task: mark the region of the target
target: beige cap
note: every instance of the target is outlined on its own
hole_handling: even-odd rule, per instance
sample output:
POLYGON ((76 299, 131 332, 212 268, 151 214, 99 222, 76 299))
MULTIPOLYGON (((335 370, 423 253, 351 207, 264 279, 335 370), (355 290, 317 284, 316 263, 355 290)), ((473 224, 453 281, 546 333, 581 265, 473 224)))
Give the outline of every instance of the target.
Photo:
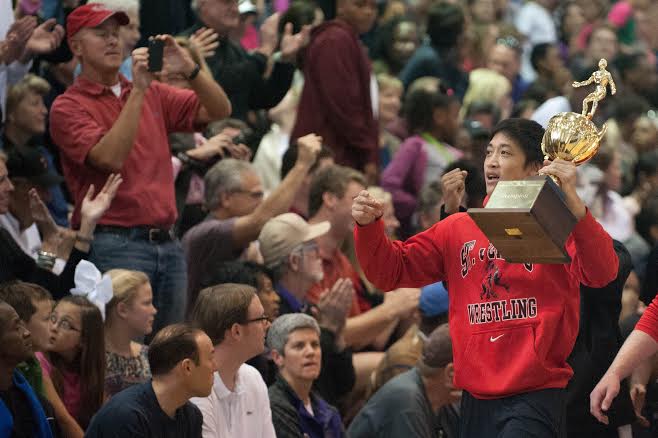
POLYGON ((330 228, 330 223, 326 221, 310 225, 300 216, 294 213, 284 213, 269 220, 264 226, 261 231, 258 239, 261 252, 263 256, 265 266, 272 267, 290 254, 295 248, 304 243, 312 240, 327 233, 330 228))

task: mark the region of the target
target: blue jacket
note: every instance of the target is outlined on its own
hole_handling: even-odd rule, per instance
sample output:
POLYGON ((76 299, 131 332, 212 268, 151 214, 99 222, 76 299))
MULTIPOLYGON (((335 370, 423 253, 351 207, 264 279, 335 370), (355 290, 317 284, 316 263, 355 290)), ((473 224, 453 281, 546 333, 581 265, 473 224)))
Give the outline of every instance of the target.
MULTIPOLYGON (((35 422, 35 429, 33 433, 33 438, 52 438, 52 433, 42 406, 37 397, 34 391, 24 378, 21 373, 15 370, 13 376, 13 383, 26 397, 30 406, 35 422)), ((12 415, 2 400, 0 400, 0 437, 8 437, 12 435, 14 423, 12 415)))

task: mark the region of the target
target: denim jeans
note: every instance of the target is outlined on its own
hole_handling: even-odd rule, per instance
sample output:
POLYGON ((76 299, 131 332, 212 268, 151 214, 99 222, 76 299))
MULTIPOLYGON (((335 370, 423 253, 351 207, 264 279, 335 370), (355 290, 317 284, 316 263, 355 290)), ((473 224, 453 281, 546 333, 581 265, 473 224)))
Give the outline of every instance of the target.
POLYGON ((170 241, 162 243, 152 243, 147 240, 133 238, 131 234, 115 233, 108 231, 96 232, 92 246, 89 259, 102 272, 117 268, 134 270, 143 272, 149 276, 153 292, 153 303, 157 310, 153 328, 153 334, 166 325, 182 321, 185 313, 187 280, 185 257, 179 240, 170 241))

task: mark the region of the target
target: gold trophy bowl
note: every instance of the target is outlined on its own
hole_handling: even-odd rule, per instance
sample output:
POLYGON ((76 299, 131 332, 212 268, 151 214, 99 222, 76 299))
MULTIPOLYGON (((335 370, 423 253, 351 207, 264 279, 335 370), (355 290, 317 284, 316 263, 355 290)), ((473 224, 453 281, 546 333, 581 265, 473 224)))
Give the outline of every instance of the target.
POLYGON ((542 140, 541 148, 546 159, 553 160, 558 158, 569 161, 573 161, 576 165, 580 165, 588 161, 598 152, 602 138, 605 134, 608 124, 604 124, 600 132, 589 117, 579 114, 571 112, 564 112, 553 116, 549 121, 542 140))
MULTIPOLYGON (((510 263, 535 263, 560 264, 569 262, 570 258, 565 248, 565 243, 577 221, 567 206, 558 179, 552 176, 535 176, 515 181, 499 181, 484 208, 471 208, 467 212, 502 256, 510 263)), ((599 131, 592 120, 599 102, 606 97, 608 86, 615 95, 616 89, 613 78, 606 69, 608 61, 601 59, 598 64, 599 68, 585 81, 572 83, 574 88, 595 84, 597 89, 585 97, 581 114, 570 112, 559 113, 550 119, 542 139, 541 148, 546 160, 564 159, 579 165, 589 161, 597 152, 606 130, 606 125, 599 131)))

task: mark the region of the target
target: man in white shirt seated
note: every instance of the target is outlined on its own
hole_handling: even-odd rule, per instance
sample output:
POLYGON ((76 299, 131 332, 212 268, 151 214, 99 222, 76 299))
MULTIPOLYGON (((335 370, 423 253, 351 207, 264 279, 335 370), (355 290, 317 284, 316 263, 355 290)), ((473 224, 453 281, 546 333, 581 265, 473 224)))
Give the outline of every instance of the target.
POLYGON ((208 398, 195 398, 191 400, 203 413, 203 438, 275 438, 267 387, 259 372, 245 362, 264 351, 265 336, 270 322, 258 297, 255 288, 246 285, 229 283, 210 287, 202 290, 191 313, 191 320, 212 339, 214 347, 214 357, 219 369, 214 375, 213 390, 208 398))

